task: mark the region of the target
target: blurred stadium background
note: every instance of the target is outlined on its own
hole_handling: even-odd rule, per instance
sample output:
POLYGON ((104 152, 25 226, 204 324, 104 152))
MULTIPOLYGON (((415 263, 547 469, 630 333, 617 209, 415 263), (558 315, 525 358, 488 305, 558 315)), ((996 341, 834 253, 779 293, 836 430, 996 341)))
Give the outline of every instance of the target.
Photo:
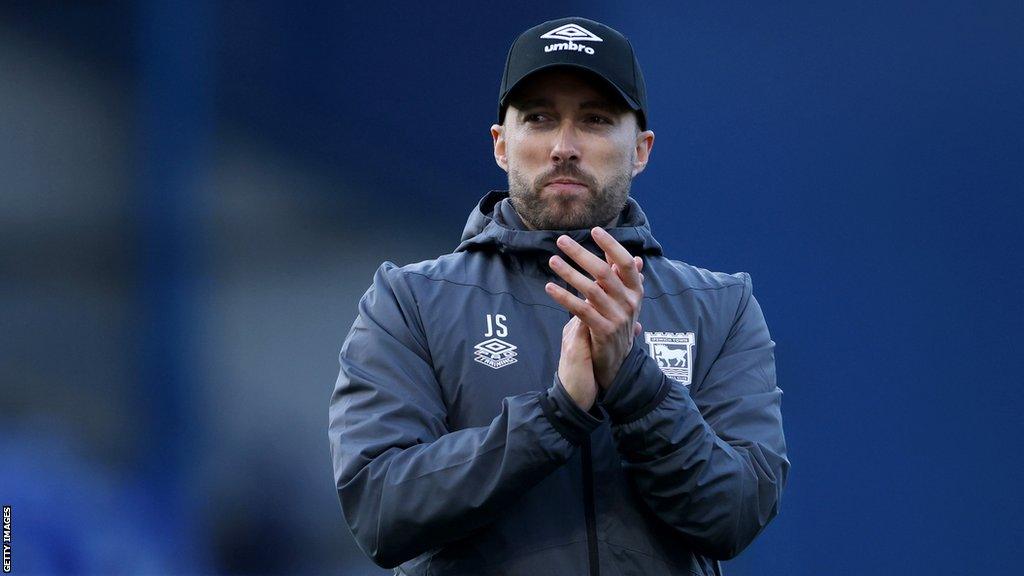
POLYGON ((14 574, 379 574, 353 544, 335 495, 325 424, 338 351, 373 271, 382 260, 411 263, 454 249, 468 211, 485 191, 506 184, 491 156, 489 133, 505 51, 517 32, 544 20, 577 13, 609 23, 632 39, 646 73, 656 142, 651 164, 633 188, 669 255, 709 269, 750 272, 774 338, 793 472, 780 515, 755 544, 725 567, 728 574, 1011 574, 1019 561, 1024 474, 1013 452, 1022 433, 1022 216, 1024 212, 1024 5, 1018 2, 552 3, 477 4, 194 1, 177 2, 2 3, 0 15, 0 500, 13 506, 14 574))

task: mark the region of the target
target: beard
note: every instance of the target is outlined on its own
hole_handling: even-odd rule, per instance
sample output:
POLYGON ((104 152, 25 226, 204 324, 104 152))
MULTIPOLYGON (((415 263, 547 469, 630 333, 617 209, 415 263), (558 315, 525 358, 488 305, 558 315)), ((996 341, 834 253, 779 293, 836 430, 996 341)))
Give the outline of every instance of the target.
POLYGON ((561 165, 529 182, 519 171, 510 166, 508 171, 510 200, 519 215, 530 228, 541 230, 570 230, 587 229, 597 226, 607 226, 622 210, 629 195, 632 177, 628 168, 613 175, 603 187, 599 187, 595 179, 581 170, 574 162, 561 165), (586 185, 590 194, 584 198, 563 198, 551 195, 545 198, 542 194, 544 184, 555 177, 567 177, 575 179, 586 185))

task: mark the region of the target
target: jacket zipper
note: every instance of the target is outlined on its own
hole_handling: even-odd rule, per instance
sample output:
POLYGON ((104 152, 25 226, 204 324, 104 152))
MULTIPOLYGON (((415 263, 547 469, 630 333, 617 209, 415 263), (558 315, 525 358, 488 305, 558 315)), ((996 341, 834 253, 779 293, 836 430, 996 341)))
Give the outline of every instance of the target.
POLYGON ((594 500, 593 473, 592 456, 590 438, 584 440, 582 455, 583 477, 583 492, 586 523, 589 565, 589 576, 600 576, 599 566, 596 527, 596 518, 594 500))
MULTIPOLYGON (((583 500, 587 538, 589 576, 600 576, 596 522, 596 511, 594 499, 593 467, 591 442, 589 437, 584 440, 582 447, 582 462, 583 500)), ((579 292, 567 282, 552 272, 551 275, 554 282, 560 285, 574 295, 579 296, 579 292)))

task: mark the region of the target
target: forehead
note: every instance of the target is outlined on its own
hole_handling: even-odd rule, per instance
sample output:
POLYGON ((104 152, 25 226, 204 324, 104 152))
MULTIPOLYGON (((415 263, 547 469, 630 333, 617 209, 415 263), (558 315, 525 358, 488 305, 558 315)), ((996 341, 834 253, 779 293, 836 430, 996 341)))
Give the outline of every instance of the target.
POLYGON ((607 83, 594 74, 583 70, 570 68, 551 68, 534 73, 521 82, 510 95, 510 103, 514 106, 520 102, 539 99, 554 100, 605 101, 609 104, 624 111, 628 108, 618 93, 607 83))

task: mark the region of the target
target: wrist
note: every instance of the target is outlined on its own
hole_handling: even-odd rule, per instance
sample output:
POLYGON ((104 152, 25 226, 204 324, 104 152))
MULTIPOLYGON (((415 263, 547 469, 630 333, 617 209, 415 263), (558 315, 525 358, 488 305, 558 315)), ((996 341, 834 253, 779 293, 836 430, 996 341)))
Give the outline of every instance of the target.
POLYGON ((553 426, 569 441, 575 445, 580 444, 596 428, 607 419, 607 415, 601 407, 592 401, 589 409, 582 408, 572 397, 561 381, 556 371, 552 386, 541 395, 541 406, 546 416, 553 426))
POLYGON ((589 411, 596 401, 596 391, 587 389, 586 385, 580 385, 564 375, 559 370, 555 375, 555 381, 560 390, 575 404, 582 410, 589 411))
POLYGON ((634 339, 631 338, 625 350, 620 357, 617 363, 604 366, 600 369, 600 374, 596 379, 602 395, 610 388, 615 381, 617 376, 628 358, 634 347, 634 339))
POLYGON ((670 382, 654 359, 646 353, 643 346, 635 343, 623 361, 616 374, 612 383, 599 399, 602 406, 607 412, 614 424, 621 424, 633 421, 644 416, 660 403, 670 388, 670 382))

